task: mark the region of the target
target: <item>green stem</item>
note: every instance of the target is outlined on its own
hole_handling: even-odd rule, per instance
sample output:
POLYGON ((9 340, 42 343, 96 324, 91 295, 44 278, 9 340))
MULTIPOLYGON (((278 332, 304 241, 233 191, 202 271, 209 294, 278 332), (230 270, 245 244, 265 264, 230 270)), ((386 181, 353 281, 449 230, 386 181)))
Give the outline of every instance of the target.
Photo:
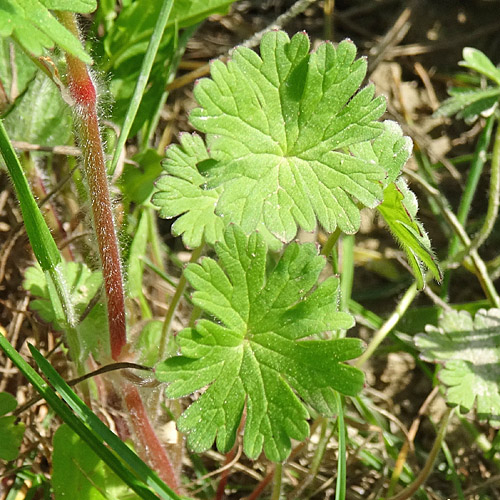
POLYGON ((390 498, 389 500, 405 500, 411 498, 424 483, 428 478, 432 471, 435 461, 440 450, 446 433, 448 423, 452 412, 452 408, 448 408, 442 418, 440 427, 432 448, 425 464, 423 468, 413 483, 412 483, 406 488, 398 494, 390 498))
MULTIPOLYGON (((187 44, 199 27, 201 23, 188 27, 182 30, 180 37, 178 33, 179 29, 176 21, 175 26, 176 45, 173 56, 169 65, 169 69, 166 81, 165 89, 160 98, 156 107, 156 111, 146 127, 143 139, 143 143, 152 147, 151 143, 154 133, 157 129, 161 113, 169 94, 168 90, 168 86, 175 78, 177 70, 185 51, 187 44)), ((161 147, 161 141, 159 142, 157 150, 160 155, 164 155, 164 147, 161 147)))
MULTIPOLYGON (((463 195, 461 199, 457 213, 457 218, 461 225, 465 227, 467 221, 468 215, 487 156, 486 154, 491 138, 492 131, 495 119, 493 115, 488 118, 485 126, 480 135, 471 163, 470 171, 467 180, 463 195)), ((451 257, 455 255, 459 249, 460 241, 458 236, 455 232, 452 237, 447 256, 451 257)), ((442 291, 445 297, 448 292, 451 270, 446 270, 443 278, 442 291)))
POLYGON ((341 275, 341 282, 340 286, 341 290, 340 303, 340 311, 348 311, 348 305, 351 297, 354 274, 354 255, 355 237, 352 235, 345 235, 342 237, 340 269, 342 270, 341 275))
POLYGON ((375 334, 364 353, 356 361, 355 366, 359 368, 370 358, 380 344, 395 326, 411 304, 418 293, 417 283, 415 281, 408 289, 403 296, 392 314, 375 334))
POLYGON ((335 500, 345 500, 346 492, 346 433, 343 410, 343 400, 339 393, 335 393, 338 409, 338 415, 337 419, 338 429, 338 442, 339 446, 338 453, 337 477, 335 495, 335 500))
POLYGON ((469 420, 457 412, 457 415, 459 419, 461 424, 467 431, 471 437, 474 443, 489 459, 495 466, 498 470, 500 467, 500 459, 496 458, 494 452, 495 450, 492 446, 492 444, 487 436, 483 433, 478 430, 473 423, 469 422, 469 420))
POLYGON ((321 251, 321 255, 328 256, 330 255, 339 237, 340 237, 341 231, 338 227, 333 233, 331 233, 327 241, 323 247, 321 251))
POLYGON ((453 456, 444 438, 441 445, 443 453, 447 462, 451 477, 451 481, 453 484, 457 496, 457 500, 465 500, 465 498, 457 472, 454 462, 453 456))
MULTIPOLYGON (((171 323, 181 298, 183 296, 187 281, 183 273, 179 281, 175 292, 172 298, 163 324, 161 344, 160 345, 160 360, 165 355, 165 351, 170 334, 171 323)), ((203 250, 203 243, 191 253, 190 263, 197 261, 203 250)))
POLYGON ((500 126, 497 125, 493 149, 493 154, 491 164, 490 184, 488 202, 488 206, 485 220, 479 232, 475 237, 470 246, 470 250, 476 250, 484 243, 491 233, 498 215, 500 200, 499 198, 500 194, 500 126))
POLYGON ((148 240, 151 246, 151 259, 153 264, 162 271, 164 271, 163 258, 161 250, 160 239, 156 222, 156 218, 154 215, 155 213, 152 208, 148 208, 146 212, 148 219, 148 240))
MULTIPOLYGON (((107 303, 108 320, 112 360, 119 361, 122 350, 126 343, 126 326, 124 292, 119 248, 114 223, 103 149, 97 112, 97 96, 96 89, 86 65, 79 59, 66 53, 68 87, 74 103, 76 129, 83 155, 83 166, 87 180, 96 235, 102 267, 107 303)), ((61 22, 70 32, 79 38, 79 32, 75 16, 69 12, 59 12, 58 16, 61 22)))
MULTIPOLYGON (((459 238, 465 248, 469 248, 471 244, 470 239, 462 225, 458 220, 454 213, 448 207, 448 202, 442 193, 438 190, 429 185, 426 181, 416 174, 408 171, 407 174, 417 180, 425 191, 433 197, 439 205, 445 218, 459 238)), ((500 298, 488 273, 485 263, 478 254, 477 250, 473 249, 470 253, 470 258, 475 269, 475 273, 483 289, 487 298, 494 307, 500 307, 500 298)), ((465 256, 460 256, 461 261, 465 256)))
POLYGON ((281 494, 282 481, 283 465, 282 463, 276 463, 275 465, 273 481, 273 488, 270 500, 280 500, 281 494))
POLYGON ((129 105, 125 119, 114 153, 110 168, 110 174, 113 175, 119 160, 121 152, 124 146, 133 123, 149 78, 154 61, 168 20, 173 3, 173 0, 163 0, 162 6, 160 11, 144 57, 138 79, 135 86, 134 92, 129 105))

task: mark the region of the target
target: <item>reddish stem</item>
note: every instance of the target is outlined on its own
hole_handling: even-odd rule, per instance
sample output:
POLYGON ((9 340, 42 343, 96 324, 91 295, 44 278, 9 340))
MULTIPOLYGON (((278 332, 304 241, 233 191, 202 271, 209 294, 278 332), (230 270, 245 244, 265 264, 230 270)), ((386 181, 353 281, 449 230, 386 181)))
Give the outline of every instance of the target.
MULTIPOLYGON (((126 342, 125 306, 119 248, 114 224, 105 163, 97 112, 97 94, 95 86, 85 63, 66 53, 68 87, 75 109, 77 130, 83 155, 83 163, 88 185, 97 240, 100 254, 107 300, 111 353, 114 360, 119 360, 126 342)), ((173 490, 178 491, 179 485, 170 460, 162 444, 154 431, 137 388, 122 378, 116 386, 123 396, 137 439, 142 447, 144 457, 173 490)), ((58 16, 62 24, 76 36, 80 37, 74 14, 67 12, 59 12, 58 16)))
POLYGON ((257 486, 253 491, 247 498, 246 496, 246 500, 257 500, 266 488, 271 482, 274 476, 275 471, 274 467, 257 486))
MULTIPOLYGON (((76 115, 75 120, 77 125, 80 144, 83 155, 83 165, 88 185, 95 228, 101 261, 106 295, 111 352, 112 357, 115 361, 119 360, 122 350, 126 343, 126 332, 125 307, 122 275, 118 242, 115 230, 102 143, 97 112, 97 94, 96 89, 85 63, 70 54, 66 54, 68 87, 75 106, 76 115)), ((60 12, 59 17, 61 21, 75 36, 80 37, 75 17, 71 12, 60 12)))
POLYGON ((122 391, 127 409, 129 414, 139 442, 143 445, 143 459, 147 461, 165 483, 177 493, 179 492, 179 484, 169 457, 168 456, 165 449, 159 440, 153 428, 150 420, 146 412, 137 387, 129 382, 125 382, 122 387, 122 391))
MULTIPOLYGON (((221 475, 214 500, 222 500, 224 496, 225 489, 231 472, 231 468, 223 470, 221 475)), ((236 454, 237 446, 236 444, 225 456, 225 465, 229 464, 234 458, 236 454)))

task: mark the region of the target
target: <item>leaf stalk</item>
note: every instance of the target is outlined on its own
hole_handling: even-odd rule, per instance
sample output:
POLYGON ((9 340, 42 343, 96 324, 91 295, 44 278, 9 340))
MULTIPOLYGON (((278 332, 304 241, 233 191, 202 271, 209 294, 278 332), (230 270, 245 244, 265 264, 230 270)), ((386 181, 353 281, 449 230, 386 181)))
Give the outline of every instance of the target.
POLYGON ((469 248, 471 250, 476 250, 484 243, 491 233, 498 215, 500 201, 499 197, 500 193, 500 127, 497 122, 497 129, 495 135, 492 158, 491 161, 490 186, 489 191, 487 213, 483 225, 478 233, 474 238, 469 248))
MULTIPOLYGON (((118 361, 126 342, 126 325, 123 280, 118 242, 114 222, 103 148, 97 111, 97 93, 95 85, 85 63, 67 52, 67 81, 71 97, 74 101, 75 119, 76 129, 83 155, 83 166, 88 185, 94 224, 102 267, 106 296, 112 360, 118 361)), ((79 38, 79 32, 75 16, 69 12, 59 12, 58 16, 61 22, 70 32, 79 38)))
POLYGON ((453 410, 452 408, 448 408, 442 418, 438 433, 427 459, 425 465, 413 483, 396 495, 390 498, 389 500, 405 500, 411 498, 424 483, 428 478, 431 472, 445 436, 449 420, 453 410))

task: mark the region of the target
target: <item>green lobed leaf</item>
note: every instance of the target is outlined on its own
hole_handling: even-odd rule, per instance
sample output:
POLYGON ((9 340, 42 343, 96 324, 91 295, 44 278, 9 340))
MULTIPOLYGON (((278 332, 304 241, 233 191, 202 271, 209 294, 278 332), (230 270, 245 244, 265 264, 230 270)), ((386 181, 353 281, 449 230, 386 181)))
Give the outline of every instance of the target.
POLYGON ((500 69, 496 68, 486 55, 477 49, 467 47, 463 49, 463 56, 464 60, 459 63, 462 66, 477 72, 487 77, 497 85, 484 88, 478 86, 454 87, 449 89, 450 98, 445 100, 435 114, 437 116, 451 116, 456 114, 458 118, 462 118, 468 123, 474 122, 480 115, 487 116, 491 115, 497 107, 500 96, 500 69))
POLYGON ((476 312, 474 319, 467 311, 444 311, 437 328, 428 324, 425 334, 420 334, 415 337, 415 344, 421 351, 421 358, 430 362, 442 364, 443 368, 439 372, 438 379, 445 388, 447 401, 450 405, 459 406, 462 411, 470 411, 476 402, 478 416, 496 427, 500 427, 500 309, 482 309, 476 312))
POLYGON ((408 260, 417 281, 418 288, 422 289, 425 285, 425 268, 429 269, 437 281, 441 281, 442 277, 441 271, 431 247, 430 241, 422 225, 416 218, 418 206, 416 197, 402 178, 389 184, 384 191, 384 201, 377 209, 384 219, 394 237, 406 252, 408 260))
POLYGON ((76 495, 79 500, 133 500, 141 498, 126 485, 94 452, 69 426, 62 424, 54 435, 53 442, 54 449, 52 457, 52 482, 55 500, 60 500, 76 495))
POLYGON ((435 114, 437 116, 451 116, 456 114, 458 118, 463 118, 468 122, 472 122, 482 114, 486 116, 490 115, 496 108, 500 95, 500 87, 487 87, 486 89, 472 88, 452 88, 448 90, 451 97, 445 100, 435 114))
MULTIPOLYGON (((407 143, 397 125, 390 126, 377 122, 385 109, 384 97, 374 97, 374 87, 369 86, 359 90, 366 74, 366 60, 356 58, 356 47, 349 41, 343 41, 336 47, 328 41, 309 54, 309 39, 305 33, 298 33, 290 40, 284 32, 274 30, 263 37, 259 55, 244 47, 237 47, 227 65, 218 60, 211 64, 211 79, 201 79, 195 87, 194 94, 201 107, 193 110, 189 118, 196 129, 206 134, 207 154, 211 161, 197 165, 206 182, 194 185, 193 190, 204 186, 204 193, 217 194, 214 189, 220 189, 215 208, 215 214, 241 226, 247 235, 257 228, 274 250, 295 238, 298 226, 308 231, 312 231, 318 222, 329 232, 338 227, 347 234, 359 230, 360 214, 358 204, 373 208, 383 200, 383 184, 387 176, 395 177, 401 172, 392 170, 397 163, 391 158, 388 165, 384 155, 374 155, 372 142, 385 133, 384 143, 394 134, 393 142, 400 142, 401 152, 406 151, 407 143)), ((189 246, 194 246, 189 236, 205 231, 204 220, 193 215, 184 229, 183 240, 189 246)), ((171 205, 163 216, 173 217, 199 209, 194 199, 189 207, 187 203, 176 212, 171 205)), ((163 181, 158 187, 168 201, 175 196, 168 191, 176 189, 177 181, 163 181)), ((157 195, 153 202, 163 210, 163 200, 157 195)), ((221 234, 211 237, 205 234, 206 242, 220 238, 221 234)), ((176 177, 171 167, 167 170, 171 177, 176 177)), ((199 163, 200 152, 191 163, 199 163)))
POLYGON ((47 8, 53 10, 58 10, 75 12, 84 13, 90 13, 96 10, 97 6, 97 0, 40 0, 43 5, 47 8))
POLYGON ((163 167, 169 175, 160 177, 156 183, 158 191, 153 195, 152 202, 160 208, 159 213, 162 218, 171 218, 179 216, 172 226, 172 233, 176 236, 182 235, 185 243, 188 247, 195 248, 201 245, 203 237, 209 244, 214 244, 216 240, 221 238, 224 228, 223 220, 214 213, 221 190, 217 188, 210 189, 206 188, 206 180, 198 170, 197 165, 206 163, 210 160, 205 146, 202 139, 197 135, 184 134, 180 135, 180 145, 174 145, 168 148, 163 167))
POLYGON ((364 378, 362 371, 341 362, 360 356, 363 343, 358 339, 317 340, 323 332, 350 328, 354 321, 349 314, 337 311, 339 279, 332 277, 315 286, 325 263, 313 244, 300 245, 296 243, 289 245, 273 270, 266 274, 267 247, 261 235, 253 232, 248 238, 236 225, 229 225, 224 234, 224 239, 214 246, 220 262, 207 257, 199 264, 189 264, 184 274, 194 288, 193 302, 216 320, 201 319, 194 328, 186 328, 177 335, 181 353, 157 365, 156 374, 159 380, 170 383, 165 392, 170 399, 185 396, 208 386, 204 392, 182 415, 177 422, 179 430, 188 434, 188 444, 196 451, 207 450, 216 439, 218 449, 224 452, 232 448, 244 409, 246 413, 243 444, 245 453, 255 459, 263 449, 270 460, 279 461, 286 459, 291 449, 291 439, 303 440, 309 433, 307 421, 309 414, 302 400, 321 414, 332 415, 337 412, 336 391, 353 396, 362 389, 364 378))
POLYGON ((465 47, 463 50, 463 56, 464 60, 459 63, 460 66, 466 67, 484 75, 493 81, 498 85, 500 85, 500 71, 484 53, 477 49, 469 47, 465 47))
POLYGON ((87 63, 91 63, 92 59, 83 49, 80 41, 61 24, 48 9, 64 10, 85 13, 96 9, 96 2, 89 0, 38 0, 3 0, 0 12, 0 37, 13 36, 24 49, 36 56, 42 56, 45 48, 50 48, 57 44, 66 51, 87 63))
POLYGON ((412 152, 413 142, 409 137, 404 136, 400 126, 394 121, 387 120, 382 123, 383 127, 383 131, 377 138, 372 141, 361 142, 350 146, 350 151, 355 155, 361 157, 374 164, 383 165, 386 170, 386 176, 382 181, 384 189, 391 183, 396 181, 400 175, 404 166, 410 157, 412 152))
POLYGON ((19 453, 19 449, 24 435, 25 427, 24 423, 17 421, 17 416, 3 416, 15 409, 17 405, 16 399, 10 393, 0 392, 0 459, 7 461, 15 460, 19 453))

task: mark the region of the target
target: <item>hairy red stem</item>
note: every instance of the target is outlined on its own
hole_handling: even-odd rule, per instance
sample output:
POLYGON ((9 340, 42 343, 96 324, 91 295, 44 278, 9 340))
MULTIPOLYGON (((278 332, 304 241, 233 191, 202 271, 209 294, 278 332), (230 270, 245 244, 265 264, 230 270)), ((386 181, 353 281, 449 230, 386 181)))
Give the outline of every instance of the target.
POLYGON ((138 439, 143 446, 143 459, 148 462, 166 484, 176 492, 179 493, 179 486, 178 481, 169 457, 164 447, 157 436, 146 412, 137 387, 129 382, 125 382, 122 387, 122 391, 127 409, 129 414, 138 439))
MULTIPOLYGON (((94 224, 102 267, 107 303, 108 319, 111 351, 112 359, 119 360, 122 350, 126 343, 126 327, 123 282, 119 249, 114 223, 106 169, 97 111, 97 92, 93 81, 85 63, 70 54, 66 54, 68 87, 73 100, 76 114, 75 120, 83 156, 83 164, 89 190, 94 224)), ((75 36, 79 36, 78 28, 74 14, 67 12, 60 12, 59 17, 61 21, 75 36)))
MULTIPOLYGON (((99 248, 107 300, 111 353, 114 360, 119 360, 126 342, 125 306, 119 248, 115 230, 97 111, 97 94, 95 86, 85 63, 66 53, 68 88, 75 107, 75 119, 79 140, 83 155, 83 163, 88 185, 97 240, 99 248)), ((179 491, 179 485, 170 460, 165 449, 155 433, 137 388, 126 380, 121 379, 115 386, 123 397, 138 441, 142 448, 144 457, 157 472, 162 479, 175 491, 179 491)), ((75 16, 68 12, 60 12, 58 16, 64 26, 79 38, 79 33, 75 16)))

